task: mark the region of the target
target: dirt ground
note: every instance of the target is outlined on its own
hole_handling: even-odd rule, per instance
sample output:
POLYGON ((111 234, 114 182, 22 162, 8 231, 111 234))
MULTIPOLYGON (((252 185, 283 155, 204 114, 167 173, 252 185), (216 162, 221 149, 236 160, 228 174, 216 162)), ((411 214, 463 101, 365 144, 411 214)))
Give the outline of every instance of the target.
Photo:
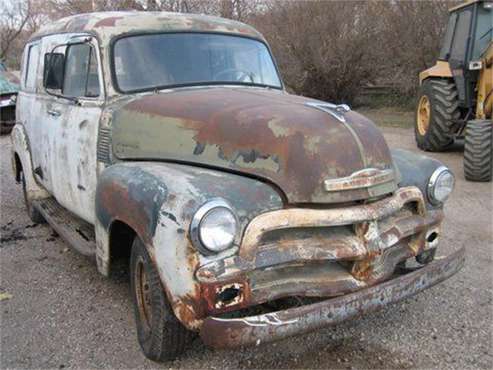
MULTIPOLYGON (((464 245, 469 249, 465 268, 451 279, 414 297, 357 320, 273 344, 240 350, 214 351, 207 348, 197 339, 186 354, 172 362, 157 364, 145 359, 137 343, 127 277, 123 274, 119 278, 106 279, 98 274, 95 265, 72 250, 45 225, 32 225, 24 211, 21 187, 14 182, 10 169, 9 138, 0 137, 1 179, 0 262, 1 368, 186 368, 379 368, 493 368, 492 324, 493 320, 492 217, 493 185, 465 182, 462 171, 462 155, 460 151, 432 155, 442 161, 454 171, 457 177, 456 191, 446 205, 446 215, 439 254, 445 254, 464 245)), ((415 150, 412 129, 384 127, 383 131, 390 145, 415 150)))

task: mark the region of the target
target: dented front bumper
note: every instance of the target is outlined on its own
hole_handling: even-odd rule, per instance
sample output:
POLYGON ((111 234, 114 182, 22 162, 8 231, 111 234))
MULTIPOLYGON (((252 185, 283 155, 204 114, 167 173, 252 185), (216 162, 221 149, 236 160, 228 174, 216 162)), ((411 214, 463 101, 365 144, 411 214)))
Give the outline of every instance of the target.
POLYGON ((438 259, 419 269, 391 279, 387 281, 359 291, 313 304, 260 315, 238 318, 225 319, 211 316, 205 319, 201 328, 200 335, 205 344, 217 348, 237 347, 243 345, 253 345, 282 339, 291 336, 308 332, 326 326, 333 325, 360 315, 380 308, 411 296, 448 278, 461 269, 465 260, 465 249, 463 248, 443 259, 438 259))

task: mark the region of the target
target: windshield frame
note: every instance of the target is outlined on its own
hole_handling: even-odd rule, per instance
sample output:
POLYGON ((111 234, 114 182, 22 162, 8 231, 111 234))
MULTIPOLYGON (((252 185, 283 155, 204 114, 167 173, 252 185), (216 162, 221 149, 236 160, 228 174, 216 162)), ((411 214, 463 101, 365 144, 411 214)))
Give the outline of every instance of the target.
POLYGON ((112 38, 110 44, 109 62, 110 66, 111 79, 113 87, 118 93, 126 95, 144 92, 165 90, 177 88, 209 86, 225 86, 229 85, 234 86, 269 88, 283 91, 285 88, 278 66, 271 49, 265 40, 255 37, 228 32, 208 31, 185 30, 179 31, 163 31, 134 31, 121 34, 112 38), (257 41, 263 44, 266 48, 269 54, 281 86, 268 85, 257 83, 234 81, 214 81, 194 82, 169 85, 161 85, 152 87, 128 90, 122 90, 118 84, 115 66, 114 50, 116 42, 124 38, 149 35, 159 35, 162 34, 194 34, 219 35, 243 38, 257 41))

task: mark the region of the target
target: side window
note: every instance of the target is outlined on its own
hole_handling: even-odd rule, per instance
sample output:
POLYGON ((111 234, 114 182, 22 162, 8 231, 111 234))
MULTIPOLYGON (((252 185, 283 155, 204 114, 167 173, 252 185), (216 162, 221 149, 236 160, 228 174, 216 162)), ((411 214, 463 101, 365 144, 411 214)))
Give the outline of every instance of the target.
POLYGON ((450 54, 450 50, 455 27, 457 18, 457 13, 452 13, 450 16, 445 35, 443 42, 442 48, 440 52, 439 58, 443 60, 447 60, 450 54))
POLYGON ((450 56, 452 60, 460 61, 464 61, 466 56, 467 48, 467 43, 468 39, 471 20, 472 11, 469 9, 465 10, 459 15, 457 23, 452 47, 450 56))
POLYGON ((477 18, 477 22, 475 36, 472 58, 477 59, 481 57, 482 53, 486 51, 488 45, 490 45, 493 40, 493 9, 484 7, 485 3, 483 6, 478 6, 477 18))
POLYGON ((84 43, 82 44, 76 44, 68 46, 66 53, 65 70, 62 93, 63 95, 73 97, 97 97, 100 93, 99 88, 98 69, 96 56, 93 48, 90 44, 84 43))
POLYGON ((25 66, 26 73, 25 77, 24 84, 26 90, 31 92, 35 91, 36 83, 36 78, 37 70, 39 59, 39 44, 36 44, 29 46, 26 63, 26 68, 25 66))

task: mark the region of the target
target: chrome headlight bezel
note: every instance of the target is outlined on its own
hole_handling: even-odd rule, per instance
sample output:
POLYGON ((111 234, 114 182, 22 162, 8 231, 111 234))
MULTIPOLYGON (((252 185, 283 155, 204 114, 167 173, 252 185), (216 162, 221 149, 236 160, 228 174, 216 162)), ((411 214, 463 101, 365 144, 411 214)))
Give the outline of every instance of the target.
POLYGON ((205 203, 195 212, 190 225, 190 237, 193 244, 202 254, 207 255, 218 254, 232 247, 238 234, 239 224, 238 218, 236 213, 230 204, 225 200, 221 198, 214 198, 205 203), (232 215, 235 223, 234 228, 235 230, 232 236, 231 242, 226 246, 220 249, 215 249, 205 244, 201 235, 201 227, 203 222, 212 211, 217 209, 224 209, 232 215))
POLYGON ((439 166, 441 167, 436 168, 430 177, 428 182, 427 189, 427 195, 429 202, 433 205, 440 205, 444 203, 448 199, 450 195, 453 191, 455 186, 455 177, 448 167, 444 166, 439 166), (452 188, 449 192, 444 199, 437 199, 436 194, 436 187, 443 175, 450 175, 453 181, 452 188))

